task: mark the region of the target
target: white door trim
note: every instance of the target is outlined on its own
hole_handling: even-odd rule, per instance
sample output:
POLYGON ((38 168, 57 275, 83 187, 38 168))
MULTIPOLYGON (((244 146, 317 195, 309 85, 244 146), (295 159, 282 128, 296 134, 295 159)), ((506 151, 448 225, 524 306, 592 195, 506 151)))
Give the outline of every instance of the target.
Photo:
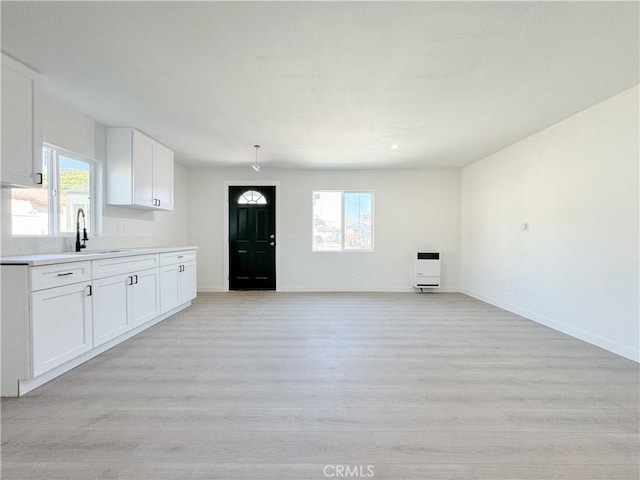
POLYGON ((230 186, 274 186, 276 193, 276 207, 275 211, 276 219, 275 231, 276 239, 276 257, 275 261, 276 279, 276 291, 280 291, 280 285, 281 281, 280 274, 280 260, 281 256, 280 252, 281 224, 280 216, 281 206, 281 182, 278 180, 223 180, 223 226, 222 230, 223 242, 223 292, 229 292, 229 189, 230 186))

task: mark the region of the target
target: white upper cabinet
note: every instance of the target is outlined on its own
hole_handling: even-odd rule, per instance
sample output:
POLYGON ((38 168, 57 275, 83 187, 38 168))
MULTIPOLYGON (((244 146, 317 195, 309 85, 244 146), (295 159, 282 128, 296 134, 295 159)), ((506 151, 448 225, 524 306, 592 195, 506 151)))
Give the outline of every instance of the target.
POLYGON ((174 207, 173 202, 174 166, 173 151, 157 143, 155 151, 153 178, 154 196, 158 201, 157 208, 165 210, 173 210, 174 207))
POLYGON ((39 75, 20 63, 2 53, 1 98, 1 122, 2 127, 1 170, 0 179, 2 184, 34 188, 42 185, 42 136, 38 114, 39 75))
POLYGON ((107 203, 113 205, 128 206, 146 209, 154 209, 173 210, 173 151, 138 131, 130 128, 107 128, 107 203))
POLYGON ((132 145, 133 152, 132 159, 133 188, 134 204, 149 207, 153 207, 155 202, 153 181, 154 171, 154 152, 155 142, 139 132, 133 130, 132 145))

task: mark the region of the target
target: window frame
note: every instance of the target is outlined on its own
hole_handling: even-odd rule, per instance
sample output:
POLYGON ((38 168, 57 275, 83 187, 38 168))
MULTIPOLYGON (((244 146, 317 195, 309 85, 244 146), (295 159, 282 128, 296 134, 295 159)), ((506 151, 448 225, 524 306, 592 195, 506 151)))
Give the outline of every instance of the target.
POLYGON ((311 247, 312 253, 374 253, 374 245, 375 203, 375 191, 371 189, 339 190, 335 189, 312 190, 312 238, 311 247), (326 250, 322 250, 316 249, 315 214, 315 195, 318 193, 341 193, 340 209, 341 221, 340 249, 326 250), (371 231, 370 248, 366 249, 360 248, 345 248, 346 231, 345 212, 345 194, 361 194, 366 193, 371 195, 371 231))
POLYGON ((236 201, 236 205, 268 205, 266 197, 260 192, 251 188, 244 191, 240 195, 236 201), (251 194, 251 200, 247 200, 246 194, 251 194), (258 198, 254 199, 254 194, 258 194, 258 198), (244 199, 246 201, 240 201, 244 199))
POLYGON ((43 141, 41 152, 44 158, 45 150, 49 156, 47 166, 47 186, 41 188, 47 190, 48 233, 44 235, 15 233, 12 226, 12 236, 20 238, 73 238, 77 232, 60 232, 59 208, 59 155, 70 159, 89 164, 89 192, 90 212, 88 212, 88 233, 94 236, 102 235, 102 162, 43 141))

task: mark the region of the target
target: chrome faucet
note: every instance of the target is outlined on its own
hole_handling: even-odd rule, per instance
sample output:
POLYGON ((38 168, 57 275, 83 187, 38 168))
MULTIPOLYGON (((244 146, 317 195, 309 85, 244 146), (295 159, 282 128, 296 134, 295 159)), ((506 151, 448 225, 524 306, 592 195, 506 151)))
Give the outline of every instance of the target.
POLYGON ((84 211, 82 208, 79 208, 77 214, 77 225, 76 238, 75 251, 80 252, 82 248, 86 248, 86 243, 89 239, 88 238, 86 226, 86 219, 84 211), (82 242, 81 244, 80 231, 80 215, 82 215, 83 221, 83 233, 82 242))

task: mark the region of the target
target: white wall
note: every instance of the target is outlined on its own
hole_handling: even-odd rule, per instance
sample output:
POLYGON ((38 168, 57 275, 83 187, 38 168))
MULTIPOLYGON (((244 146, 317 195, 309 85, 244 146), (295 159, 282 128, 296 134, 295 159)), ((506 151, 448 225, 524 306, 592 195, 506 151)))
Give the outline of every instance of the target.
POLYGON ((462 251, 461 264, 463 292, 632 359, 639 360, 639 130, 638 118, 639 91, 636 87, 588 109, 558 124, 463 169, 462 176, 462 251), (520 231, 522 222, 529 222, 529 231, 520 231))
MULTIPOLYGON (((101 236, 91 235, 87 246, 88 250, 95 250, 117 248, 155 246, 178 246, 187 244, 187 170, 177 163, 175 169, 175 210, 171 212, 150 212, 120 207, 103 206, 103 227, 101 236)), ((105 127, 63 103, 44 93, 41 96, 42 128, 44 141, 54 145, 99 161, 105 162, 105 127)), ((1 252, 3 256, 33 253, 49 253, 73 250, 75 240, 72 236, 60 237, 13 237, 11 233, 10 204, 10 189, 2 189, 2 245, 1 252)))
POLYGON ((273 170, 266 166, 257 174, 250 169, 249 162, 241 168, 215 169, 194 169, 189 171, 189 242, 200 247, 198 255, 198 286, 201 291, 223 290, 224 252, 223 212, 227 205, 223 203, 223 181, 277 180, 281 182, 281 222, 279 283, 282 291, 411 291, 413 260, 416 250, 430 248, 442 250, 443 259, 443 291, 457 291, 459 287, 460 199, 460 173, 459 169, 427 170, 380 170, 346 171, 273 170), (312 253, 312 191, 323 190, 374 190, 374 252, 312 253))

